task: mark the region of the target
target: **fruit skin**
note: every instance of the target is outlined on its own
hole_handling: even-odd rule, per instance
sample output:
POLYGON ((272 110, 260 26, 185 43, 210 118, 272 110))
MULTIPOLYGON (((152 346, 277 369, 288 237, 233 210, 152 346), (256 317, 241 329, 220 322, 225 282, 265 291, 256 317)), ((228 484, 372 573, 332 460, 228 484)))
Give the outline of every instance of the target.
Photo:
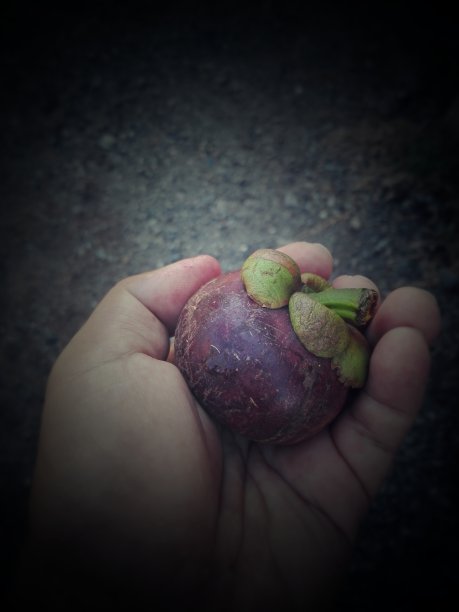
POLYGON ((175 337, 175 361, 191 390, 203 408, 219 422, 233 431, 253 440, 273 444, 293 444, 311 437, 327 425, 342 410, 349 388, 341 383, 332 367, 330 359, 317 357, 304 348, 292 328, 287 307, 276 309, 264 309, 248 297, 238 271, 222 275, 202 287, 186 304, 180 316, 175 337))

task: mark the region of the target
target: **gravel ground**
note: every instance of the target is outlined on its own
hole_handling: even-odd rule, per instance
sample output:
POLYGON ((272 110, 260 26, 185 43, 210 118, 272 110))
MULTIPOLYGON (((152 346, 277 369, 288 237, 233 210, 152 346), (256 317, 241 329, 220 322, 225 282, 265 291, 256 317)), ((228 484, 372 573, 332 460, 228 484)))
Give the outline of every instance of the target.
POLYGON ((21 539, 34 460, 45 382, 52 362, 107 290, 120 278, 204 251, 218 257, 225 270, 239 267, 246 255, 260 246, 275 247, 294 240, 322 241, 335 256, 335 273, 361 273, 372 277, 384 293, 406 283, 431 290, 439 301, 444 319, 442 335, 433 352, 433 371, 422 411, 401 449, 391 475, 362 527, 340 610, 414 610, 427 601, 444 611, 448 595, 457 593, 459 430, 457 369, 459 268, 457 231, 459 111, 457 26, 450 15, 407 6, 404 10, 360 3, 332 10, 328 2, 309 5, 307 18, 288 3, 256 2, 244 10, 223 1, 218 12, 199 8, 189 10, 177 3, 148 12, 141 3, 131 3, 129 12, 118 3, 94 2, 91 9, 17 10, 14 2, 6 2, 2 22, 1 167, 1 270, 2 274, 0 459, 3 578, 7 587, 21 539))

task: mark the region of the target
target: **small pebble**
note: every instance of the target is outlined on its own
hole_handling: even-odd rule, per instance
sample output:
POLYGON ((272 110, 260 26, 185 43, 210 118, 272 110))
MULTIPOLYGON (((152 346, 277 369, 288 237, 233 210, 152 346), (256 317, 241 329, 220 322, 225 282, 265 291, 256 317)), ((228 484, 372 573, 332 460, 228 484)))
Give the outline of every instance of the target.
POLYGON ((361 220, 359 216, 356 215, 352 217, 349 222, 349 225, 352 230, 357 231, 361 229, 362 228, 362 224, 361 220))
POLYGON ((101 148, 105 150, 110 150, 116 142, 116 139, 112 134, 108 133, 104 133, 99 139, 98 143, 101 148))

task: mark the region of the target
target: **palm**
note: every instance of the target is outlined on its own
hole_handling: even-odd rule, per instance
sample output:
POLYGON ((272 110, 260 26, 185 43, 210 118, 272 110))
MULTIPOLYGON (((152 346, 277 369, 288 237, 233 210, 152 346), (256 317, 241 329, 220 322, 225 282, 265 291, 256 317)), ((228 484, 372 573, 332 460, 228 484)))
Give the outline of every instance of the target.
MULTIPOLYGON (((169 558, 172 569, 176 559, 190 556, 190 566, 200 562, 213 589, 207 597, 235 597, 234 606, 238 610, 252 598, 257 605, 277 600, 285 602, 303 597, 306 589, 316 588, 324 576, 338 569, 349 551, 357 522, 367 503, 366 495, 355 476, 337 449, 330 429, 308 442, 290 447, 275 447, 253 443, 216 426, 195 401, 174 365, 137 353, 126 359, 110 363, 109 379, 120 383, 106 388, 104 396, 97 396, 88 408, 87 429, 98 431, 101 408, 109 407, 110 418, 104 420, 104 439, 117 441, 112 448, 101 448, 98 438, 93 449, 85 442, 91 461, 95 489, 99 480, 106 482, 105 497, 91 501, 88 511, 94 512, 93 503, 104 505, 96 512, 110 515, 109 525, 132 522, 128 544, 137 555, 140 539, 150 532, 151 542, 164 537, 165 530, 169 530, 163 559, 169 558), (155 416, 151 418, 151 397, 158 400, 155 416), (119 505, 119 497, 128 500, 125 508, 119 505), (132 494, 133 482, 137 490, 136 498, 132 494)), ((92 381, 108 374, 96 368, 75 381, 75 389, 91 387, 92 381)), ((80 491, 72 480, 72 495, 81 498, 80 491)), ((105 543, 114 537, 108 532, 101 540, 105 543)), ((88 477, 82 485, 88 489, 88 477)))
MULTIPOLYGON (((213 485, 219 489, 216 529, 210 522, 211 536, 215 539, 214 556, 210 560, 213 568, 212 581, 215 596, 232 594, 231 605, 240 610, 243 603, 249 608, 254 605, 298 603, 313 587, 317 589, 321 580, 333 573, 347 558, 358 521, 368 503, 368 498, 357 478, 338 450, 333 439, 333 429, 328 429, 310 441, 290 447, 275 447, 253 443, 212 424, 207 416, 185 391, 183 398, 184 405, 195 405, 194 417, 200 421, 207 435, 206 439, 196 438, 191 442, 214 450, 211 456, 203 454, 205 459, 220 467, 219 474, 213 485)), ((184 422, 184 429, 190 433, 189 423, 184 422)), ((203 465, 200 473, 208 467, 203 465)))

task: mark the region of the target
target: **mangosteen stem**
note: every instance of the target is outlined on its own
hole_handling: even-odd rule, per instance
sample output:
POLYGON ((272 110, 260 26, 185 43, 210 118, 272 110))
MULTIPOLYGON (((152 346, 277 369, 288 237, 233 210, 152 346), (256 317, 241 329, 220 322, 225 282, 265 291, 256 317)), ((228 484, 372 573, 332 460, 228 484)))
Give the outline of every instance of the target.
POLYGON ((343 288, 339 289, 330 287, 322 291, 308 293, 308 296, 315 301, 325 306, 333 311, 345 320, 359 327, 365 326, 373 317, 377 303, 377 294, 374 290, 363 288, 343 288))

